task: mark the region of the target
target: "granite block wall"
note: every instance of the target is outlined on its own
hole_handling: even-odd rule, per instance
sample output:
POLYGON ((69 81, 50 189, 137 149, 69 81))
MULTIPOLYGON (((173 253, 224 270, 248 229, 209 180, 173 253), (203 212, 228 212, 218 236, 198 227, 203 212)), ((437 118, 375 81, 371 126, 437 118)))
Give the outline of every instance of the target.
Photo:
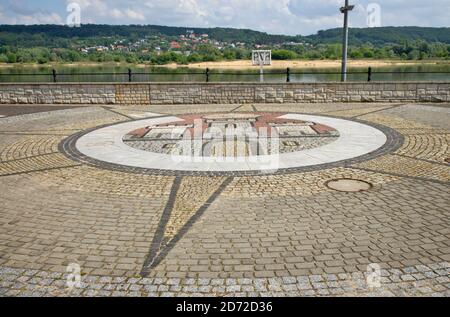
POLYGON ((105 84, 96 83, 76 84, 69 83, 59 84, 0 84, 0 103, 5 104, 119 104, 123 105, 144 104, 234 104, 259 103, 313 103, 348 102, 450 102, 450 82, 375 82, 371 83, 225 83, 139 83, 105 84))

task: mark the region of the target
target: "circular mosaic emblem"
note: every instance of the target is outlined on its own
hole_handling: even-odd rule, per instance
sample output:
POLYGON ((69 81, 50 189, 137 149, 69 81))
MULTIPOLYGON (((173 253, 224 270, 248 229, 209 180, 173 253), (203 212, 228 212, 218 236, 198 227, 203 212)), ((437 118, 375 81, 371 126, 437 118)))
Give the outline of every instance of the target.
POLYGON ((226 158, 248 157, 255 156, 297 152, 320 147, 335 141, 339 136, 339 132, 334 128, 315 122, 284 118, 282 114, 270 113, 218 113, 220 114, 196 115, 182 115, 177 121, 143 127, 130 132, 122 138, 125 144, 135 149, 152 152, 177 156, 192 156, 226 158))
POLYGON ((386 133, 375 127, 359 122, 323 116, 307 115, 291 113, 253 113, 212 113, 157 117, 117 124, 101 128, 82 135, 70 138, 63 144, 62 149, 73 158, 110 168, 144 172, 171 173, 248 174, 271 173, 290 170, 323 168, 376 155, 389 146, 390 133, 386 133))

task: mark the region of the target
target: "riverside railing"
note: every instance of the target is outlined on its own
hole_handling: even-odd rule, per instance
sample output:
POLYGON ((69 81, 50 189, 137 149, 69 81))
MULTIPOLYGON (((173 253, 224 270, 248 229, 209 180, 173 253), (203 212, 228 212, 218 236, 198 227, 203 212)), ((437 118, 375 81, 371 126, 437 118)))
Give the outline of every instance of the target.
MULTIPOLYGON (((260 72, 247 72, 243 71, 237 72, 224 71, 220 72, 215 72, 208 68, 206 70, 199 72, 190 71, 186 72, 137 72, 130 69, 126 72, 103 72, 59 73, 54 69, 49 73, 0 73, 0 83, 4 78, 13 77, 19 78, 22 77, 33 77, 42 78, 54 83, 61 82, 70 77, 77 77, 90 76, 94 77, 103 76, 110 76, 114 77, 121 76, 128 82, 145 82, 148 80, 137 80, 145 75, 149 79, 153 76, 175 76, 179 75, 196 76, 201 76, 206 83, 212 82, 211 77, 215 75, 226 76, 255 76, 260 77, 260 72)), ((365 71, 348 71, 346 75, 355 75, 364 76, 367 82, 371 82, 374 75, 383 74, 390 75, 399 74, 403 75, 408 74, 414 75, 422 74, 426 75, 439 74, 445 74, 449 75, 446 79, 450 81, 450 72, 448 71, 399 71, 395 72, 383 71, 375 71, 370 67, 365 71)), ((264 77, 277 76, 283 76, 286 83, 290 83, 294 75, 341 75, 342 73, 337 71, 331 72, 317 72, 293 70, 290 68, 287 69, 264 72, 264 77)), ((177 82, 177 80, 172 81, 177 82)))

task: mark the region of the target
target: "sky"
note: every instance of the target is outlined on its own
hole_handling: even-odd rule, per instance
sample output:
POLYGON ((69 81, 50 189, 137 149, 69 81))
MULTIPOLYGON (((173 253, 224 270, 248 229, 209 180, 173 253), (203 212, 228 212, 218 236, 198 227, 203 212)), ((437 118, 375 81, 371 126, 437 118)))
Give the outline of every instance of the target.
MULTIPOLYGON (((344 4, 344 0, 0 0, 0 24, 67 24, 67 5, 74 2, 78 4, 81 10, 81 24, 146 24, 188 27, 222 27, 245 28, 266 32, 271 34, 304 35, 314 34, 318 31, 342 26, 342 16, 338 9, 344 4)), ((409 26, 450 27, 450 0, 351 0, 350 3, 356 6, 350 17, 350 27, 367 27, 368 5, 374 3, 379 6, 369 16, 380 16, 372 26, 409 26)))

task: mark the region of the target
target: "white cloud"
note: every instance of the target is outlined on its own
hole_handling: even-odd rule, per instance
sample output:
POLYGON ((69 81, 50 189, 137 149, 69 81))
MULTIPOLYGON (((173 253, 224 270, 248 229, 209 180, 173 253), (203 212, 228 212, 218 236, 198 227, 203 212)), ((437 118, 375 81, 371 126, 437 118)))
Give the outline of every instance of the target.
POLYGON ((63 20, 60 15, 54 12, 47 13, 45 12, 37 12, 31 15, 21 14, 18 13, 13 15, 8 12, 4 8, 0 7, 0 20, 2 24, 63 24, 63 20))
POLYGON ((139 21, 145 21, 145 16, 143 14, 136 11, 130 9, 126 9, 125 12, 125 14, 128 18, 139 21))
MULTIPOLYGON (((191 27, 225 27, 248 28, 278 34, 310 34, 322 29, 338 27, 342 26, 342 15, 339 11, 339 7, 343 5, 344 0, 127 0, 66 0, 65 3, 76 2, 80 4, 82 11, 82 23, 115 24, 152 24, 191 27)), ((401 26, 406 25, 431 26, 449 26, 450 16, 450 1, 446 0, 381 0, 354 0, 350 3, 358 4, 357 8, 351 13, 350 24, 355 27, 366 27, 365 7, 373 1, 381 5, 383 25, 401 26)), ((14 24, 21 23, 29 24, 38 23, 62 23, 67 14, 60 4, 58 8, 49 4, 44 9, 37 9, 33 10, 25 5, 23 0, 1 0, 7 3, 1 17, 2 23, 14 24)))

